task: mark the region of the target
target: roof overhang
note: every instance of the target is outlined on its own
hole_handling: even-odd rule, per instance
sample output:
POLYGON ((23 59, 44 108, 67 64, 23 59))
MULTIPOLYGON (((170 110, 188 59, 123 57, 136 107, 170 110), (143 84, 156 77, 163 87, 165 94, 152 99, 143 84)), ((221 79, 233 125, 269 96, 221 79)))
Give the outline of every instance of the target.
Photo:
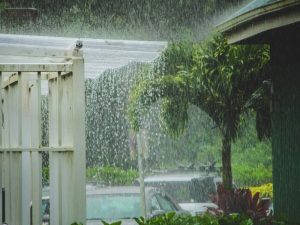
MULTIPOLYGON (((300 22, 300 0, 287 0, 283 1, 278 1, 271 4, 262 6, 249 11, 244 13, 225 22, 221 24, 216 27, 218 31, 224 34, 228 39, 228 43, 249 42, 257 36, 266 32, 272 30, 293 24, 300 22)), ((267 42, 266 40, 263 42, 267 42)))

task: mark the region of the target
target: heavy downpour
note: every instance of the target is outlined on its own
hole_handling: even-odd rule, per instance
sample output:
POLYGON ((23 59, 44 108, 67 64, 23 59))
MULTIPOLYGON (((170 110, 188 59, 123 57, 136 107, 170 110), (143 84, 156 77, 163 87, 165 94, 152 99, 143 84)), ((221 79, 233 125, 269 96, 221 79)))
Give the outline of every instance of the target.
POLYGON ((300 74, 300 0, 52 0, 0 0, 0 112, 0 182, 2 190, 0 197, 0 223, 7 225, 223 225, 300 225, 300 163, 300 124, 299 120, 300 74))

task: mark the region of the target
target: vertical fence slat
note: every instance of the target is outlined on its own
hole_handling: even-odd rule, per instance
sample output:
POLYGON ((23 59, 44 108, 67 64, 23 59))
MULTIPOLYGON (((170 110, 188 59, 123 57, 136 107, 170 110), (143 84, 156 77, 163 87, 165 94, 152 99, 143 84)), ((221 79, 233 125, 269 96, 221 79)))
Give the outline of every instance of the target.
POLYGON ((3 218, 2 209, 3 211, 2 206, 2 186, 3 188, 2 181, 2 176, 3 160, 3 154, 4 153, 0 152, 0 223, 4 222, 3 218))
MULTIPOLYGON (((42 222, 41 208, 42 204, 41 197, 42 199, 42 158, 41 153, 37 152, 31 152, 32 180, 32 225, 40 225, 42 222)), ((34 84, 31 89, 31 99, 30 103, 31 115, 31 122, 32 126, 31 133, 31 147, 38 148, 41 144, 41 74, 39 71, 35 77, 34 84)))
POLYGON ((10 153, 3 153, 3 184, 5 192, 5 218, 4 222, 8 223, 6 224, 11 224, 10 217, 10 182, 9 178, 10 172, 10 153))
MULTIPOLYGON (((0 147, 3 147, 2 138, 2 120, 3 110, 2 89, 2 73, 0 70, 0 147)), ((0 223, 4 222, 3 221, 2 208, 2 186, 3 188, 2 181, 2 173, 3 173, 2 169, 2 165, 3 161, 2 162, 3 157, 3 153, 1 151, 0 154, 0 223)))
MULTIPOLYGON (((10 152, 10 189, 11 193, 10 199, 11 203, 10 214, 11 225, 17 225, 21 224, 21 181, 21 165, 22 161, 21 158, 21 154, 16 152, 10 152)), ((10 130, 9 128, 10 133, 9 135, 10 147, 19 147, 21 142, 20 137, 20 124, 21 120, 20 115, 20 96, 21 96, 17 83, 9 86, 8 90, 9 92, 9 97, 8 101, 10 118, 9 123, 10 121, 10 130)))
MULTIPOLYGON (((18 225, 22 224, 22 214, 21 210, 22 200, 22 153, 17 152, 15 153, 11 153, 11 174, 10 178, 11 186, 11 213, 12 211, 11 217, 12 225, 18 225)), ((22 86, 23 84, 21 72, 18 72, 18 82, 12 85, 10 90, 12 98, 10 103, 11 107, 11 111, 8 112, 13 114, 14 118, 11 122, 12 127, 10 135, 10 140, 11 146, 19 147, 22 146, 22 86)))
POLYGON ((11 169, 10 173, 11 185, 11 225, 19 225, 22 223, 21 220, 21 168, 22 170, 21 165, 22 162, 20 153, 11 153, 11 169))
MULTIPOLYGON (((72 116, 73 109, 72 100, 73 102, 72 83, 72 76, 65 76, 61 78, 60 99, 59 103, 61 110, 60 109, 61 125, 61 136, 62 146, 73 146, 73 129, 72 122, 73 114, 72 116)), ((74 184, 71 176, 72 172, 73 161, 73 153, 62 153, 61 156, 63 162, 61 166, 62 202, 62 213, 63 217, 62 224, 69 224, 73 223, 72 218, 74 217, 73 212, 74 205, 76 204, 73 197, 73 188, 74 184)))
MULTIPOLYGON (((31 117, 30 105, 31 99, 30 82, 34 77, 28 74, 23 74, 24 77, 19 76, 18 87, 20 91, 21 96, 19 101, 21 106, 20 108, 22 112, 20 120, 21 125, 19 130, 20 134, 20 143, 19 141, 21 147, 30 149, 31 145, 30 139, 31 135, 31 128, 32 124, 31 117)), ((31 152, 23 152, 22 155, 22 225, 30 225, 31 223, 30 217, 31 213, 32 197, 32 193, 31 189, 32 189, 31 181, 32 177, 31 166, 31 152)))
POLYGON ((40 225, 42 222, 42 216, 41 212, 42 202, 42 172, 41 174, 42 168, 42 159, 41 154, 37 152, 33 152, 31 157, 32 161, 32 225, 40 225))
POLYGON ((56 84, 57 92, 57 100, 56 98, 57 112, 57 130, 58 146, 61 146, 62 144, 62 81, 61 72, 58 72, 57 81, 57 86, 56 84))
MULTIPOLYGON (((10 224, 10 217, 11 219, 10 212, 10 177, 9 179, 10 171, 10 154, 9 152, 5 152, 4 154, 3 152, 3 169, 2 173, 3 179, 3 184, 5 192, 5 216, 4 214, 5 220, 3 220, 9 224, 10 224)), ((8 106, 9 98, 9 88, 4 88, 6 89, 2 89, 3 95, 3 105, 2 103, 3 109, 2 107, 3 112, 3 116, 2 137, 2 143, 3 147, 9 148, 9 136, 10 130, 9 132, 10 126, 10 116, 8 112, 9 108, 8 106)))
MULTIPOLYGON (((62 224, 61 205, 61 189, 60 166, 60 153, 52 152, 49 155, 50 180, 50 224, 62 224)), ((58 147, 59 145, 58 132, 59 128, 58 107, 57 101, 58 99, 58 83, 57 79, 50 79, 48 85, 49 89, 48 93, 49 93, 49 144, 50 147, 58 147)))

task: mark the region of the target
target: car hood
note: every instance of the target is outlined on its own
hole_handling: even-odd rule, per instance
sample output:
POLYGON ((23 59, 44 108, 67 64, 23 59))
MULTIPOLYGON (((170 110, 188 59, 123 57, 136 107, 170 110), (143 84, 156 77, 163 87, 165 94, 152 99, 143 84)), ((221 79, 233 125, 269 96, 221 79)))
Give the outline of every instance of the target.
POLYGON ((202 214, 206 212, 208 208, 217 208, 217 205, 213 203, 207 202, 203 203, 179 203, 180 207, 184 210, 188 211, 189 212, 193 215, 200 214, 202 214))

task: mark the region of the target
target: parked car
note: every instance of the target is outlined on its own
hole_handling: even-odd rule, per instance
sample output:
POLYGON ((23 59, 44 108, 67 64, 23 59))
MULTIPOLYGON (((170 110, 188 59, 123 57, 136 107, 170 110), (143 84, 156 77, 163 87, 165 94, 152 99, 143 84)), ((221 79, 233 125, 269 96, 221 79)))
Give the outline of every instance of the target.
POLYGON ((42 216, 43 214, 42 219, 42 225, 49 225, 50 223, 49 224, 50 218, 50 205, 49 196, 46 196, 42 197, 42 216))
MULTIPOLYGON (((99 225, 103 219, 103 221, 112 222, 122 220, 122 225, 131 224, 137 225, 133 218, 142 216, 141 204, 140 189, 138 186, 119 186, 117 187, 96 187, 87 189, 86 209, 87 223, 89 225, 99 225)), ((155 188, 149 187, 145 187, 145 197, 146 217, 150 218, 167 212, 174 211, 178 213, 186 213, 168 194, 155 188)), ((44 210, 42 211, 47 213, 43 215, 43 225, 49 224, 49 217, 50 211, 44 210)), ((42 204, 43 204, 42 208, 45 209, 50 208, 49 197, 43 199, 42 204)))
POLYGON ((160 189, 168 192, 175 200, 180 206, 183 209, 190 212, 192 215, 201 214, 205 213, 208 208, 217 208, 216 204, 212 203, 211 197, 216 194, 218 184, 222 182, 222 178, 217 176, 209 175, 202 175, 198 172, 180 172, 171 172, 156 174, 151 176, 145 177, 144 182, 146 186, 151 186, 160 188, 160 189))

